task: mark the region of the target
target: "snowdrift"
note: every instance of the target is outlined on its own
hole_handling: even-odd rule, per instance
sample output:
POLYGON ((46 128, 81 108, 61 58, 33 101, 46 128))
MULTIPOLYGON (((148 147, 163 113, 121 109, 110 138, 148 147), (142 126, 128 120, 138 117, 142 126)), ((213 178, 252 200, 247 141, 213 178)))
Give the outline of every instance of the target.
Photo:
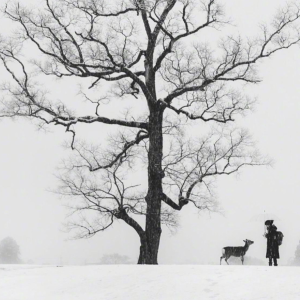
POLYGON ((300 300, 300 290, 299 286, 300 268, 296 267, 239 266, 175 265, 143 266, 132 265, 104 266, 66 266, 60 267, 48 266, 0 265, 0 300, 139 300, 205 300, 209 299, 232 300, 256 300, 260 299, 275 300, 281 300, 285 299, 292 300, 300 300))

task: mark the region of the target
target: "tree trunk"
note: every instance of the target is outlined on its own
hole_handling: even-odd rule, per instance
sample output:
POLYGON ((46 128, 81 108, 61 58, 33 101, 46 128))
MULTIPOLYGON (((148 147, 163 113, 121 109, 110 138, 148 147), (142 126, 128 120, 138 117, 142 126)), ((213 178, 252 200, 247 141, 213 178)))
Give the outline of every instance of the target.
POLYGON ((158 264, 157 258, 161 234, 161 211, 162 189, 162 183, 163 173, 162 168, 163 146, 162 124, 163 114, 163 110, 157 106, 156 108, 151 110, 149 120, 149 142, 148 165, 148 192, 146 197, 147 209, 146 219, 145 234, 141 239, 140 255, 138 263, 141 264, 158 264))

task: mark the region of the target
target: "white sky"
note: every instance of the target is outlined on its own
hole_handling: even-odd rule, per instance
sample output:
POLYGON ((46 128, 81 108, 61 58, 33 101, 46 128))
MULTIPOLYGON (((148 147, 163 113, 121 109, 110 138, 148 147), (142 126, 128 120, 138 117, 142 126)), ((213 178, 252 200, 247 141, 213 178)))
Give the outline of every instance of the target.
MULTIPOLYGON (((159 263, 218 263, 222 246, 243 245, 242 239, 248 238, 255 241, 247 255, 265 260, 265 241, 263 237, 263 223, 249 221, 253 216, 264 212, 277 214, 281 221, 275 224, 285 235, 281 249, 281 263, 285 263, 293 256, 300 237, 299 225, 300 209, 300 140, 299 136, 300 122, 300 91, 299 87, 300 75, 300 52, 297 46, 292 49, 280 53, 260 65, 259 72, 264 82, 251 88, 253 95, 258 97, 257 110, 239 123, 249 129, 262 153, 266 154, 275 161, 273 168, 260 167, 244 169, 239 176, 224 177, 219 180, 217 193, 225 215, 199 213, 191 207, 186 206, 181 213, 181 225, 176 234, 172 236, 165 227, 162 236, 159 259, 159 263)), ((0 241, 7 236, 13 237, 21 247, 23 261, 31 259, 37 263, 81 263, 98 261, 104 253, 114 252, 127 255, 135 261, 138 255, 139 242, 136 234, 120 221, 107 231, 87 240, 66 241, 70 236, 61 231, 66 212, 57 196, 46 190, 55 187, 55 169, 64 155, 62 144, 67 137, 60 128, 51 128, 52 132, 47 134, 40 132, 29 122, 22 120, 11 121, 3 119, 0 123, 0 241)), ((226 10, 232 21, 240 28, 241 34, 255 35, 259 30, 257 25, 263 21, 268 22, 278 6, 284 4, 285 0, 262 1, 256 0, 224 0, 226 10)), ((6 31, 7 22, 2 22, 1 32, 6 31)), ((58 93, 67 94, 68 90, 63 90, 59 87, 58 93)), ((30 2, 22 0, 21 3, 30 2)))

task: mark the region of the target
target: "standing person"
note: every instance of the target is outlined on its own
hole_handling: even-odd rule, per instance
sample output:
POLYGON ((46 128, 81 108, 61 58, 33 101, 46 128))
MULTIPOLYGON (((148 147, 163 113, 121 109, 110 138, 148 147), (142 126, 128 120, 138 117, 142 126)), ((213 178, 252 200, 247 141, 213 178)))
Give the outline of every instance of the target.
POLYGON ((267 220, 265 223, 267 230, 267 231, 264 236, 267 238, 267 247, 266 258, 269 258, 269 266, 272 266, 272 259, 274 262, 274 266, 277 266, 277 259, 279 259, 280 258, 279 253, 279 246, 277 238, 277 227, 272 223, 275 221, 271 220, 267 220))

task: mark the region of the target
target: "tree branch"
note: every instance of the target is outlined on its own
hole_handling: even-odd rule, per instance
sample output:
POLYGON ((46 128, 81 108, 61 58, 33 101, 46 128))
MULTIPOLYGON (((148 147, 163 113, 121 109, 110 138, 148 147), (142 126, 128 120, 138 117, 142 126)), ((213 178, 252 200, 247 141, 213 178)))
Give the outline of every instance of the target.
POLYGON ((189 200, 188 200, 183 197, 179 197, 179 203, 177 204, 170 199, 167 195, 163 194, 162 197, 162 201, 163 201, 175 210, 179 210, 178 211, 182 209, 182 207, 188 204, 189 200))

